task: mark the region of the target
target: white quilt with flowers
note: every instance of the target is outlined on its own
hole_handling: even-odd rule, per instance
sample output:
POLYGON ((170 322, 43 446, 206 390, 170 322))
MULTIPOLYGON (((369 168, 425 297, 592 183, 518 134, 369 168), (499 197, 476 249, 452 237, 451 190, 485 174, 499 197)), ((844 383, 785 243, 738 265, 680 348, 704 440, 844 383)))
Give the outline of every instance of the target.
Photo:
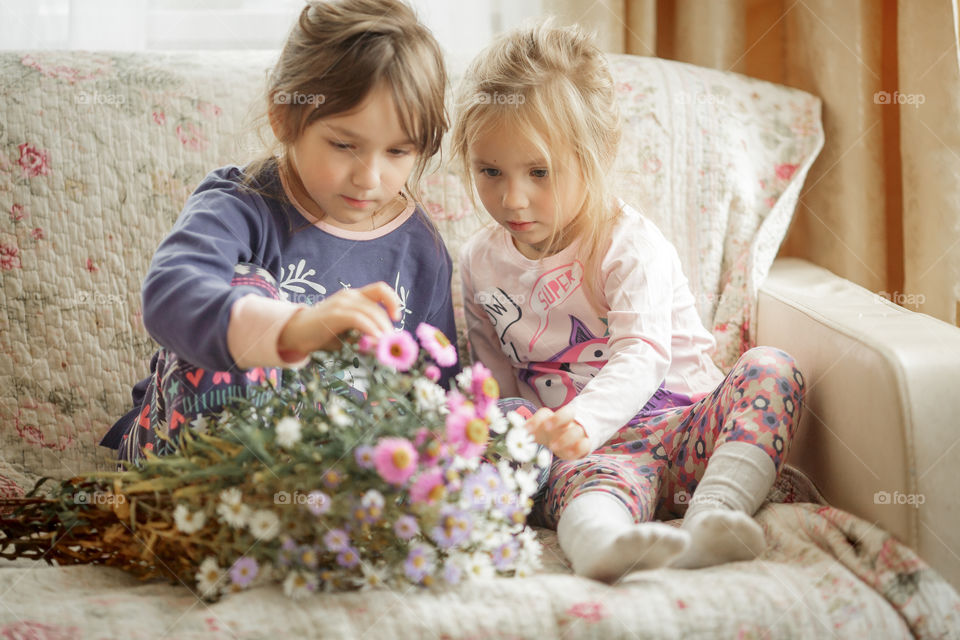
POLYGON ((629 574, 614 587, 572 575, 551 531, 538 530, 544 544, 543 569, 530 578, 475 579, 453 588, 431 591, 415 587, 403 592, 375 590, 341 594, 318 594, 301 601, 287 598, 279 586, 262 585, 209 604, 195 597, 187 587, 159 581, 143 583, 118 569, 94 566, 47 567, 41 562, 0 563, 0 638, 42 640, 77 638, 261 639, 290 638, 439 639, 450 640, 574 638, 740 639, 837 638, 956 638, 960 632, 960 599, 950 586, 905 546, 865 521, 821 503, 806 479, 788 468, 769 498, 775 501, 806 500, 798 503, 770 502, 756 515, 765 532, 768 549, 758 560, 693 571, 665 569, 629 574))

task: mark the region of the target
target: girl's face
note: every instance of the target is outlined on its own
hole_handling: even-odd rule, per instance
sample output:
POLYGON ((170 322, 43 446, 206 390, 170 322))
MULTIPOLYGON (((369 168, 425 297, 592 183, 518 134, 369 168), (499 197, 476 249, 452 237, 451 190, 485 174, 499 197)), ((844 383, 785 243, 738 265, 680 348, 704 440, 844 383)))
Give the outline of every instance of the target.
POLYGON ((396 200, 415 164, 417 153, 415 145, 403 131, 392 94, 388 87, 382 85, 373 89, 361 104, 350 112, 320 119, 308 126, 290 148, 290 160, 299 180, 292 180, 295 196, 308 211, 325 222, 347 230, 358 231, 370 230, 387 223, 404 209, 404 205, 396 200))
POLYGON ((554 249, 559 250, 568 245, 572 236, 564 237, 564 230, 569 230, 583 204, 583 183, 571 153, 560 150, 554 156, 554 175, 549 175, 546 160, 526 137, 513 127, 501 126, 494 129, 482 132, 469 151, 477 190, 484 207, 493 218, 511 234, 515 247, 527 258, 538 259, 546 248, 554 228, 559 228, 560 246, 554 249))

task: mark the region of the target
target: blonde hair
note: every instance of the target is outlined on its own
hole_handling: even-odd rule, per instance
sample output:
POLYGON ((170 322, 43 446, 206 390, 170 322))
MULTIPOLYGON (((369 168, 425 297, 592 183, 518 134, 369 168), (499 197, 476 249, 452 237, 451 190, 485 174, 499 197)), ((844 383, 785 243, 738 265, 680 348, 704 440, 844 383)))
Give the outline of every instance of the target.
MULTIPOLYGON (((560 157, 555 150, 562 149, 572 155, 584 185, 584 202, 575 218, 572 233, 581 239, 580 256, 584 264, 584 281, 587 295, 598 300, 600 262, 610 241, 614 224, 620 217, 619 209, 609 196, 607 176, 615 158, 620 138, 620 115, 614 92, 614 84, 605 58, 590 36, 577 26, 555 27, 549 19, 533 26, 517 29, 500 37, 471 63, 459 88, 456 104, 457 117, 452 132, 451 149, 472 197, 475 193, 475 178, 471 170, 470 149, 482 134, 505 124, 521 132, 544 155, 550 177, 555 176, 560 157)), ((557 252, 565 241, 557 216, 543 256, 557 252)), ((557 184, 551 181, 557 203, 557 184)))
MULTIPOLYGON (((244 184, 256 191, 280 154, 286 163, 290 147, 309 126, 319 119, 347 112, 360 105, 372 89, 383 83, 391 89, 404 133, 414 142, 419 156, 404 188, 419 201, 418 186, 431 158, 440 150, 442 138, 449 126, 444 100, 447 77, 441 49, 433 35, 418 19, 411 7, 398 0, 329 0, 307 3, 292 29, 275 65, 269 74, 263 99, 266 107, 259 115, 261 134, 273 111, 280 126, 272 144, 262 138, 266 152, 246 166, 244 184)), ((282 192, 265 194, 286 201, 282 192)))

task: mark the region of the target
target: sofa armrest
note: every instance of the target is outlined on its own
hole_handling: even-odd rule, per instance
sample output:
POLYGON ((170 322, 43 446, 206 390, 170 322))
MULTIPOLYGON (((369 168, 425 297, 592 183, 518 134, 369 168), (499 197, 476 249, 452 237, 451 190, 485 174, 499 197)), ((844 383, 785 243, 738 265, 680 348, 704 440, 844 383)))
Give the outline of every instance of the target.
POLYGON ((783 258, 776 261, 760 291, 757 324, 757 343, 779 347, 795 357, 806 379, 806 397, 801 423, 787 461, 808 474, 831 504, 877 524, 917 550, 921 556, 955 586, 960 585, 960 501, 955 490, 960 459, 960 329, 923 314, 908 311, 867 290, 801 259, 783 258))

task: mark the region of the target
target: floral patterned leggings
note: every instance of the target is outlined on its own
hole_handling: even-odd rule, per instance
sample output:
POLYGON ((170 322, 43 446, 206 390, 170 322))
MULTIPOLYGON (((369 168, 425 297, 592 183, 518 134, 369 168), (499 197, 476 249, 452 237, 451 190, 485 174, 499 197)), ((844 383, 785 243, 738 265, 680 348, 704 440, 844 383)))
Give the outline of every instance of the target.
POLYGON ((625 504, 637 522, 682 517, 715 449, 724 443, 737 441, 754 444, 771 457, 778 475, 800 419, 804 390, 804 380, 792 357, 780 350, 768 347, 756 347, 744 353, 724 380, 712 393, 689 405, 642 411, 612 438, 591 454, 576 460, 554 460, 544 496, 535 505, 532 521, 555 529, 561 513, 572 498, 589 491, 601 491, 611 494, 625 504))

